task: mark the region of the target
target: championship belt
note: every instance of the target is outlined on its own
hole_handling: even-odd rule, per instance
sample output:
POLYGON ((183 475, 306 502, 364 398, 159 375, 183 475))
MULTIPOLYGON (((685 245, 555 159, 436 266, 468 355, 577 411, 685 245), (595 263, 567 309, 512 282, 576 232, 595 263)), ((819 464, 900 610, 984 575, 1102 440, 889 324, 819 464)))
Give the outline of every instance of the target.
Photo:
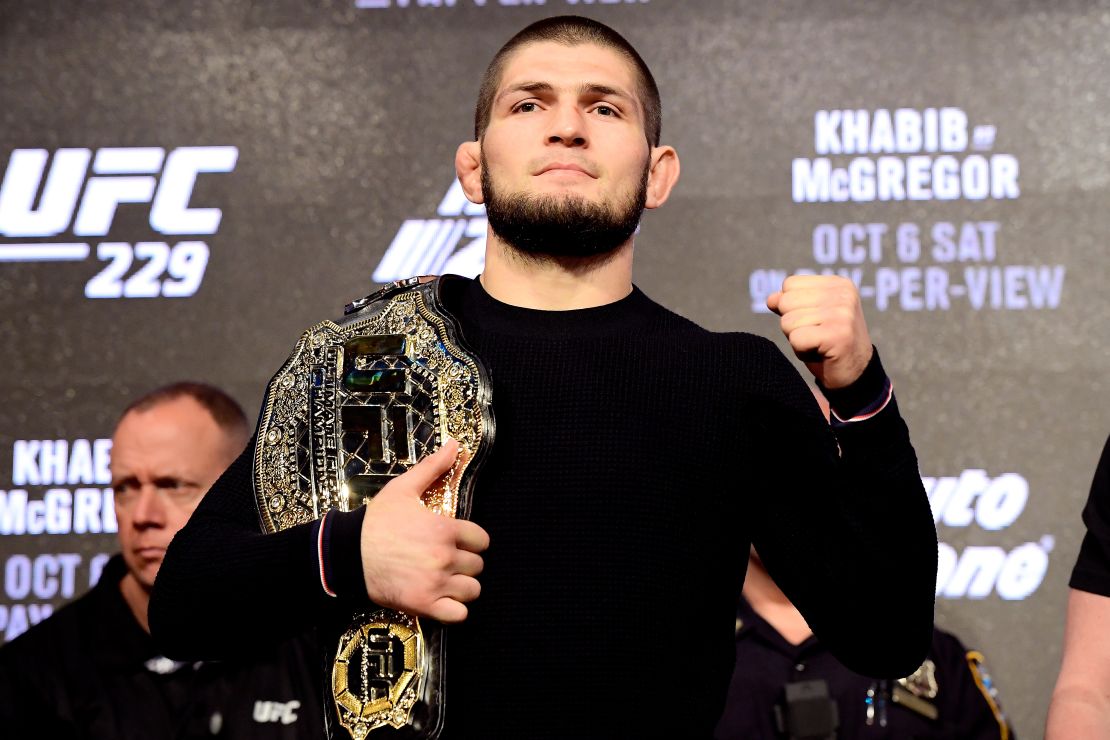
MULTIPOLYGON (((263 528, 272 533, 322 518, 328 510, 350 511, 366 502, 393 479, 439 448, 448 436, 459 441, 456 465, 423 495, 423 505, 444 516, 468 518, 476 472, 495 436, 488 373, 463 343, 459 326, 443 306, 443 294, 466 283, 458 277, 402 280, 347 306, 343 319, 322 322, 308 329, 269 385, 258 426, 254 463, 255 494, 263 528)), ((325 700, 333 709, 330 731, 360 740, 373 732, 375 738, 437 738, 443 721, 445 659, 443 625, 390 609, 372 607, 344 617, 332 630, 340 636, 326 659, 325 700)))

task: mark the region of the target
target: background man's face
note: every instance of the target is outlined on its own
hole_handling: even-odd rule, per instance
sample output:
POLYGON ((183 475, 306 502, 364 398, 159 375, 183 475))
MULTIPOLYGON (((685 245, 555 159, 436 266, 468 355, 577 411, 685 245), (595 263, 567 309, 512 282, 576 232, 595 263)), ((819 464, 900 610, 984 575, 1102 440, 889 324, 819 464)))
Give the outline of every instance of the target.
POLYGON ((590 44, 570 46, 546 42, 527 45, 514 53, 506 65, 492 107, 491 119, 481 143, 486 176, 498 195, 524 194, 554 199, 578 198, 611 208, 623 208, 640 190, 649 156, 633 64, 614 50, 590 44))
POLYGON ((110 465, 121 549, 130 575, 146 590, 150 590, 170 540, 185 524, 202 497, 239 452, 229 435, 217 425, 207 410, 190 397, 180 397, 157 405, 145 411, 132 411, 121 420, 114 434, 110 465))

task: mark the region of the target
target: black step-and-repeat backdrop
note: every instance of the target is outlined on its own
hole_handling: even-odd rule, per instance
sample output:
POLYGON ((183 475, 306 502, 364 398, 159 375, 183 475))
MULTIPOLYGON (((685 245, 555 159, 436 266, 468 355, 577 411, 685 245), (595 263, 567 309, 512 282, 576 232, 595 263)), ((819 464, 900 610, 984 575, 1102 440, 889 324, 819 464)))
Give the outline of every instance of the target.
POLYGON ((650 296, 711 328, 779 334, 762 301, 792 271, 835 272, 856 280, 912 430, 941 537, 937 621, 986 653, 1019 734, 1038 735, 1059 661, 1067 578, 1082 533, 1079 514, 1110 418, 1105 240, 1110 232, 1110 103, 1104 78, 1110 66, 1110 6, 1106 2, 977 0, 960 2, 647 0, 384 0, 172 2, 8 0, 0 8, 0 333, 3 349, 0 457, 0 641, 11 639, 90 586, 114 546, 115 525, 107 476, 111 424, 127 399, 160 383, 189 377, 224 384, 251 410, 302 329, 387 280, 419 273, 480 271, 485 230, 484 211, 466 201, 453 177, 453 149, 470 134, 478 77, 494 50, 521 26, 542 16, 574 11, 601 19, 627 34, 655 70, 664 99, 664 137, 683 157, 683 177, 670 204, 646 217, 637 245, 636 281, 650 296))

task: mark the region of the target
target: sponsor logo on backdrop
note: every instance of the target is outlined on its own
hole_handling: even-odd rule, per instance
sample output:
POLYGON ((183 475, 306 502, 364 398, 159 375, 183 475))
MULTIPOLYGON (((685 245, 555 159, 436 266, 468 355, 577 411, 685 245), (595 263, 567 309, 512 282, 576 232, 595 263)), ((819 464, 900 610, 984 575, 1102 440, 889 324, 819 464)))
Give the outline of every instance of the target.
POLYGON ((372 281, 383 283, 419 275, 434 275, 450 273, 473 277, 480 273, 484 265, 487 225, 484 206, 472 203, 465 196, 457 178, 448 189, 436 210, 437 217, 425 219, 420 217, 408 219, 402 224, 372 275, 372 281))
POLYGON ((393 8, 398 9, 412 8, 417 9, 428 9, 466 7, 509 7, 532 6, 583 6, 606 5, 636 5, 647 4, 651 0, 354 0, 355 8, 380 10, 393 8))
MULTIPOLYGON (((108 469, 111 439, 47 439, 43 440, 15 440, 12 450, 12 470, 10 486, 0 490, 0 537, 6 537, 4 550, 9 553, 2 561, 2 599, 0 606, 0 643, 14 638, 52 613, 54 601, 68 601, 96 583, 109 556, 106 552, 88 556, 72 552, 39 552, 44 536, 61 535, 113 535, 118 530, 108 469), (32 543, 36 552, 20 552, 21 545, 32 543)), ((103 544, 113 552, 117 550, 114 536, 103 544)), ((69 540, 63 547, 72 547, 69 540)))
MULTIPOLYGON (((1025 600, 1039 588, 1046 574, 1055 538, 1047 533, 1037 541, 1012 544, 967 545, 960 550, 944 541, 939 543, 936 597, 951 599, 982 599, 994 594, 1006 600, 1025 600)), ((1003 532, 1017 521, 1024 510, 1029 496, 1029 485, 1024 477, 1016 473, 1005 473, 993 477, 981 469, 968 469, 956 476, 922 478, 939 531, 942 537, 946 528, 957 529, 975 528, 991 539, 999 539, 985 533, 1003 532)))
POLYGON ((0 186, 0 262, 92 262, 95 271, 84 286, 87 298, 181 298, 194 295, 202 283, 210 252, 206 238, 217 234, 223 214, 220 208, 193 206, 191 201, 198 179, 233 172, 239 155, 236 146, 186 146, 167 151, 160 147, 63 148, 52 152, 42 149, 17 149, 11 152, 0 186), (122 233, 114 226, 118 207, 146 207, 150 230, 148 234, 122 233))
POLYGON ((1019 159, 1013 154, 994 151, 998 132, 994 124, 973 124, 965 111, 955 106, 923 109, 821 110, 814 115, 813 156, 796 157, 791 164, 791 199, 801 207, 819 207, 823 204, 870 204, 876 213, 888 203, 927 202, 962 204, 963 218, 951 218, 952 208, 945 208, 945 218, 890 223, 882 219, 819 223, 811 233, 810 252, 803 263, 785 268, 759 268, 749 275, 750 306, 755 313, 766 312, 765 300, 791 274, 838 274, 854 281, 864 302, 881 311, 947 311, 962 307, 977 311, 1051 310, 1061 305, 1066 270, 1063 264, 1012 264, 1006 258, 1005 232, 1000 221, 975 218, 973 210, 978 203, 1015 201, 1021 194, 1019 159))

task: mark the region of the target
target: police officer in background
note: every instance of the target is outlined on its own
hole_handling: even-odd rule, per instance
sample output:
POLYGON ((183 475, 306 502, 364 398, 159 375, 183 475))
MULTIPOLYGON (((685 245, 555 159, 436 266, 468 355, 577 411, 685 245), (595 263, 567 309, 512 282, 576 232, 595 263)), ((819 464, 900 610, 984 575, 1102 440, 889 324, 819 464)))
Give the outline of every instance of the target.
POLYGON ((146 614, 150 591, 167 546, 216 479, 244 448, 251 431, 241 407, 223 391, 203 384, 184 382, 163 387, 138 398, 123 412, 114 432, 110 467, 121 551, 107 562, 97 586, 0 650, 0 736, 7 738, 99 738, 147 740, 178 738, 250 738, 290 740, 321 737, 320 690, 312 645, 308 640, 287 641, 279 650, 253 661, 180 663, 161 656, 150 638, 146 614))
POLYGON ((955 636, 934 628, 932 646, 923 665, 906 679, 883 681, 861 676, 844 667, 816 639, 800 613, 771 579, 753 549, 737 617, 736 662, 725 711, 715 731, 715 740, 747 740, 751 738, 788 738, 796 740, 1012 740, 1014 736, 1002 712, 993 683, 983 667, 983 655, 966 649, 955 636))

